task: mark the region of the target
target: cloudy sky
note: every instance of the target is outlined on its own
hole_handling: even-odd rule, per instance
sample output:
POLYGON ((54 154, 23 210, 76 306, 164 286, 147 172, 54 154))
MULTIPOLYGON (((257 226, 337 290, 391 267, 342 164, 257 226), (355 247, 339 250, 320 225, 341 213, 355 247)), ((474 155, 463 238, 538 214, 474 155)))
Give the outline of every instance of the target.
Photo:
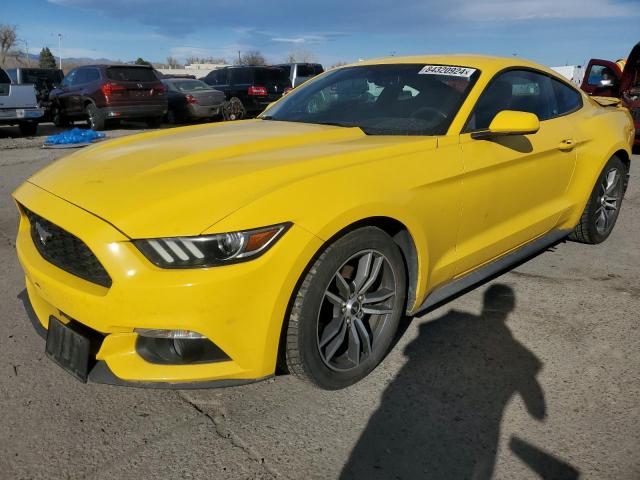
POLYGON ((181 60, 190 55, 224 57, 231 61, 239 51, 258 49, 272 62, 283 61, 289 52, 308 51, 327 66, 337 62, 391 55, 464 52, 524 57, 549 65, 582 64, 590 57, 613 59, 625 56, 640 38, 640 0, 448 0, 383 1, 379 0, 126 0, 16 0, 4 2, 0 23, 17 24, 19 37, 27 43, 32 54, 47 44, 58 56, 58 33, 62 34, 62 56, 133 60, 138 57, 161 62, 169 55, 181 60))

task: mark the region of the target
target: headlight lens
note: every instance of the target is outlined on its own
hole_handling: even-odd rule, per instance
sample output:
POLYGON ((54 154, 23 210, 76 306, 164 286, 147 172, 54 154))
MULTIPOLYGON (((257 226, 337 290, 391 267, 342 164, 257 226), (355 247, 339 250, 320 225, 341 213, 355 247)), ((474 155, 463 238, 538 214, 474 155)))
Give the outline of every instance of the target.
POLYGON ((276 242, 290 226, 290 222, 267 227, 244 231, 219 234, 188 237, 173 237, 133 240, 134 245, 153 263, 162 268, 189 268, 208 267, 236 263, 254 258, 262 254, 276 242))

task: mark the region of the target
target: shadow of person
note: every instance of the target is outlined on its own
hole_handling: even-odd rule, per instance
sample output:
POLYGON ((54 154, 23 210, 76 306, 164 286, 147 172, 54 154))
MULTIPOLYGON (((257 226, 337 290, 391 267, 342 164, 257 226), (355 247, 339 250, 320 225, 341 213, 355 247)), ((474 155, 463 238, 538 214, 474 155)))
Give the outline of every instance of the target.
POLYGON ((341 479, 471 479, 475 480, 491 478, 494 467, 501 421, 505 407, 513 395, 519 393, 532 417, 542 420, 546 414, 544 395, 536 376, 542 365, 541 361, 513 337, 506 324, 507 317, 515 307, 515 294, 509 286, 495 283, 486 290, 481 316, 452 310, 441 317, 420 326, 418 337, 406 347, 407 362, 383 394, 380 406, 370 419, 341 474, 341 479))

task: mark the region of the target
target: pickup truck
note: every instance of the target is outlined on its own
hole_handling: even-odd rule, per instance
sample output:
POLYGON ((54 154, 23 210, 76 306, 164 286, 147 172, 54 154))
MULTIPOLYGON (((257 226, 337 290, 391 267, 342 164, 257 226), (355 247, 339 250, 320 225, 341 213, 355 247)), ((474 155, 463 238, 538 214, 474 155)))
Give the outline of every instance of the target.
POLYGON ((18 85, 12 84, 10 78, 4 70, 0 69, 0 124, 18 125, 22 135, 35 135, 38 127, 38 121, 44 116, 44 109, 40 108, 37 101, 35 88, 33 84, 28 84, 18 85))
POLYGON ((636 131, 634 145, 640 148, 640 41, 631 51, 626 61, 615 62, 601 59, 590 59, 582 82, 581 89, 590 95, 605 97, 613 97, 620 98, 623 105, 628 108, 633 118, 636 131))
POLYGON ((64 74, 61 69, 51 68, 17 67, 19 68, 10 68, 5 70, 14 85, 29 84, 33 84, 35 87, 38 105, 45 109, 45 117, 40 121, 48 121, 49 114, 51 103, 49 97, 51 91, 59 86, 63 80, 64 74))

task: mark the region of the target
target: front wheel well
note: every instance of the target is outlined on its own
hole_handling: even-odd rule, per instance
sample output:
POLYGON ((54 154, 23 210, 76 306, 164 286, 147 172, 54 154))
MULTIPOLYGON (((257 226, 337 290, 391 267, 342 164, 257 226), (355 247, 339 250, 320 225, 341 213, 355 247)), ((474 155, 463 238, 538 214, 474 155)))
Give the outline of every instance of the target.
POLYGON ((393 218, 384 216, 379 216, 375 217, 369 217, 353 223, 345 227, 332 236, 324 245, 330 244, 338 238, 354 230, 364 227, 371 226, 379 228, 392 237, 394 241, 400 249, 404 260, 407 273, 407 310, 411 307, 415 301, 418 281, 418 258, 415 243, 407 227, 401 222, 393 218))

